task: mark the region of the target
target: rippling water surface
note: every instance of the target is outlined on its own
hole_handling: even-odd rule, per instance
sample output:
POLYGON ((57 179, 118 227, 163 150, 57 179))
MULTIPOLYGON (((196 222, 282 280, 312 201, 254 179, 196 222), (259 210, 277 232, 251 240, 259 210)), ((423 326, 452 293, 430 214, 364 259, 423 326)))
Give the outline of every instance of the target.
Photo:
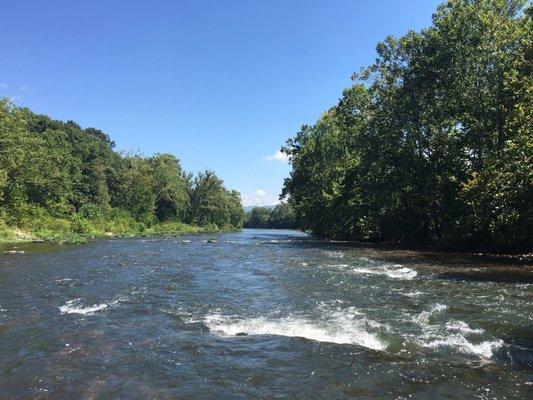
POLYGON ((0 254, 0 398, 183 398, 214 399, 277 398, 328 399, 361 398, 527 399, 533 392, 533 291, 531 266, 493 265, 447 253, 419 253, 322 242, 293 231, 246 230, 238 233, 216 235, 217 243, 207 243, 208 236, 99 240, 83 246, 58 248, 28 247, 25 254, 0 254))

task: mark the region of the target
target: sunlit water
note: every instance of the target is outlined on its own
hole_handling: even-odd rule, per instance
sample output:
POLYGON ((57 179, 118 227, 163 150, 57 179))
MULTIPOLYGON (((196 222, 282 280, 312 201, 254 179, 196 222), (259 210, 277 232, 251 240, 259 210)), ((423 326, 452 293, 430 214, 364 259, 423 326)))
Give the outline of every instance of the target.
POLYGON ((448 253, 424 254, 322 242, 291 231, 246 230, 240 233, 201 236, 99 240, 83 246, 49 248, 29 246, 24 254, 0 254, 0 398, 197 398, 201 399, 314 398, 525 399, 533 394, 532 343, 533 290, 531 266, 488 265, 448 253), (206 242, 212 236, 219 242, 206 242))

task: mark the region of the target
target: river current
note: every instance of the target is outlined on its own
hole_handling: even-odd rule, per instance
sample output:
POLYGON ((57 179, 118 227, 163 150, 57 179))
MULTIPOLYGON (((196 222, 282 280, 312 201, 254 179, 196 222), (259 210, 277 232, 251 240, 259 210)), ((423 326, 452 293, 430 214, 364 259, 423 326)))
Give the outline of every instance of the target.
POLYGON ((25 253, 0 254, 0 399, 50 398, 59 399, 286 399, 525 399, 533 395, 533 268, 529 265, 503 264, 451 253, 407 251, 322 241, 295 231, 247 230, 235 233, 154 238, 132 238, 97 240, 82 246, 19 245, 25 253))

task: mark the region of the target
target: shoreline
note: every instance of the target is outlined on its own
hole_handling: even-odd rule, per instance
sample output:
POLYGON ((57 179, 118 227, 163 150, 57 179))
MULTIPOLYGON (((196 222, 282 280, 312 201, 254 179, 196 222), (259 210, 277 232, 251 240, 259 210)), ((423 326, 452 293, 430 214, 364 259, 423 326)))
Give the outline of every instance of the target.
POLYGON ((254 228, 244 227, 239 229, 234 227, 221 228, 210 226, 204 227, 179 223, 162 223, 142 231, 103 232, 99 231, 84 233, 76 233, 60 231, 48 231, 34 232, 13 227, 5 227, 0 230, 0 252, 7 253, 16 251, 6 250, 13 246, 32 244, 82 245, 97 239, 128 238, 157 237, 178 237, 184 235, 217 234, 247 230, 259 230, 296 231, 308 234, 307 239, 309 243, 315 242, 327 246, 342 246, 372 250, 380 250, 392 253, 404 253, 406 258, 431 258, 435 257, 439 258, 446 255, 465 258, 471 261, 483 261, 503 265, 508 264, 533 266, 533 252, 500 252, 484 248, 450 247, 441 247, 437 245, 427 245, 411 243, 358 241, 354 240, 338 240, 317 235, 297 229, 267 228, 254 228))
POLYGON ((431 254, 432 252, 444 254, 457 255, 505 263, 533 264, 533 249, 526 250, 521 247, 509 250, 502 250, 505 246, 496 246, 492 248, 489 246, 475 246, 463 245, 459 246, 431 244, 425 244, 414 242, 382 241, 339 239, 318 235, 308 231, 294 228, 290 229, 280 228, 257 228, 245 227, 242 229, 281 230, 296 231, 306 233, 311 240, 315 240, 325 245, 355 247, 395 251, 410 251, 431 254))
POLYGON ((456 255, 502 262, 505 263, 510 262, 524 264, 533 264, 533 251, 526 251, 516 250, 508 251, 501 251, 497 249, 491 249, 487 247, 459 246, 455 247, 451 246, 427 245, 412 243, 378 242, 339 240, 318 237, 322 243, 330 243, 331 245, 350 246, 356 247, 395 251, 411 251, 429 254, 434 253, 456 255))
POLYGON ((238 231, 240 229, 233 227, 221 228, 210 226, 204 227, 193 225, 178 223, 171 224, 158 224, 151 228, 141 231, 126 231, 120 232, 104 231, 95 231, 84 233, 79 233, 59 231, 46 231, 36 232, 13 227, 6 227, 0 230, 0 246, 5 247, 14 245, 35 243, 72 245, 85 244, 94 239, 100 239, 146 237, 169 236, 179 236, 187 234, 207 234, 222 233, 238 231))

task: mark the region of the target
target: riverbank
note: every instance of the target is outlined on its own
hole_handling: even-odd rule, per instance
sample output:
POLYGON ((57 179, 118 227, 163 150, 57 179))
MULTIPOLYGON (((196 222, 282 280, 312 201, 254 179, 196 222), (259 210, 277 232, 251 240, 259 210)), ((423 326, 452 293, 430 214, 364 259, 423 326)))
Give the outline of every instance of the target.
POLYGON ((459 254, 518 262, 522 262, 533 263, 533 248, 529 245, 524 243, 516 245, 502 244, 491 244, 475 243, 466 241, 462 243, 443 243, 426 241, 400 240, 383 240, 339 238, 331 237, 317 234, 307 229, 306 233, 313 236, 321 241, 335 245, 340 245, 375 248, 380 248, 384 250, 406 250, 427 252, 431 252, 435 251, 453 254, 459 254))
MULTIPOLYGON (((436 253, 447 254, 454 256, 462 255, 474 259, 483 259, 506 263, 533 264, 533 249, 525 245, 513 247, 503 245, 499 246, 477 245, 470 243, 450 245, 452 244, 426 243, 411 241, 375 240, 362 240, 335 238, 319 235, 309 230, 295 229, 288 229, 292 231, 298 231, 307 234, 312 240, 316 240, 325 245, 355 247, 360 248, 379 249, 383 251, 418 252, 426 254, 436 253)), ((244 226, 244 229, 256 229, 277 231, 285 228, 265 228, 244 226)))
POLYGON ((86 244, 90 239, 110 237, 125 237, 148 236, 175 235, 192 234, 213 233, 237 231, 239 228, 231 227, 227 227, 221 228, 215 225, 199 226, 178 222, 166 222, 164 223, 158 223, 148 228, 138 229, 133 228, 116 230, 105 230, 89 228, 84 232, 73 232, 69 230, 55 229, 57 230, 49 229, 31 230, 5 226, 0 229, 0 244, 38 243, 43 242, 62 244, 86 244))

